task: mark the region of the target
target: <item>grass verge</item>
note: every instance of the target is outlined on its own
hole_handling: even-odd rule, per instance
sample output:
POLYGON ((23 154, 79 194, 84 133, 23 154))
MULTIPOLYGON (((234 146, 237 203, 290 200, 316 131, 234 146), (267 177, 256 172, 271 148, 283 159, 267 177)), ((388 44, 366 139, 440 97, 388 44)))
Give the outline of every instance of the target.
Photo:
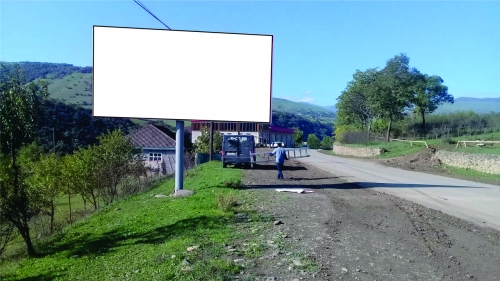
POLYGON ((222 169, 220 163, 214 162, 201 165, 187 173, 184 183, 185 188, 196 192, 193 196, 185 198, 174 198, 170 197, 156 198, 156 194, 171 194, 174 189, 174 180, 169 180, 153 189, 118 202, 106 208, 72 227, 65 230, 63 234, 42 245, 37 245, 42 256, 38 258, 11 260, 3 260, 0 264, 0 280, 228 280, 241 269, 229 259, 221 245, 242 237, 236 229, 238 225, 251 223, 247 220, 235 220, 233 209, 223 204, 222 209, 218 207, 216 196, 225 196, 230 199, 230 206, 234 208, 234 200, 238 200, 241 190, 225 187, 227 182, 239 182, 243 171, 234 169, 222 169), (197 246, 194 250, 188 251, 190 246, 197 246))

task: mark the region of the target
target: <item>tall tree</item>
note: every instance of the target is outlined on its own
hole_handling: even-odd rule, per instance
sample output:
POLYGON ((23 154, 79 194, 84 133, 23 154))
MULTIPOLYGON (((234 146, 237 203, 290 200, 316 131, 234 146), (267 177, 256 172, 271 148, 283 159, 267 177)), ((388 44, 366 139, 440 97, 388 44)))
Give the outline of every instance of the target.
POLYGON ((26 84, 20 67, 15 67, 9 75, 2 71, 0 79, 0 151, 7 167, 3 169, 0 179, 0 216, 10 221, 17 229, 26 243, 28 254, 32 256, 37 254, 31 240, 29 223, 32 217, 40 212, 39 206, 32 201, 36 199, 26 183, 24 174, 18 158, 21 148, 34 140, 37 118, 41 110, 43 101, 48 97, 48 91, 47 84, 43 81, 37 84, 33 83, 26 84))
POLYGON ((386 120, 388 124, 386 135, 386 141, 390 140, 390 134, 393 122, 401 119, 405 110, 410 107, 410 102, 412 98, 413 91, 412 84, 412 70, 409 66, 409 58, 404 54, 400 54, 387 61, 385 68, 378 72, 374 81, 367 88, 369 93, 367 99, 369 106, 377 116, 386 120))
POLYGON ((336 105, 337 109, 336 126, 344 126, 361 128, 365 128, 368 135, 370 128, 370 122, 374 115, 373 111, 367 104, 368 95, 370 92, 370 86, 376 79, 377 69, 369 69, 364 72, 357 70, 353 76, 353 80, 349 82, 346 88, 337 99, 338 101, 336 105))
POLYGON ((415 90, 414 95, 412 101, 415 107, 415 111, 422 117, 422 129, 425 133, 425 123, 426 125, 425 115, 434 112, 440 104, 445 103, 454 103, 454 97, 448 93, 448 87, 443 84, 443 79, 439 76, 435 75, 431 76, 418 72, 414 72, 414 80, 415 90))

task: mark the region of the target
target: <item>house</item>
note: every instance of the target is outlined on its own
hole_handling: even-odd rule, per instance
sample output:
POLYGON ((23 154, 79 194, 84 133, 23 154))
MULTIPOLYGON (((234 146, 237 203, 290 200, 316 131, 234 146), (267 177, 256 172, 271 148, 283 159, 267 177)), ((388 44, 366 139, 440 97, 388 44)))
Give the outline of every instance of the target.
MULTIPOLYGON (((155 170, 160 171, 164 174, 173 174, 175 171, 175 156, 176 148, 175 133, 164 127, 152 124, 148 124, 135 132, 127 135, 135 147, 141 148, 141 152, 145 165, 155 170)), ((190 138, 185 136, 184 146, 186 151, 192 149, 190 138)))
MULTIPOLYGON (((269 124, 255 123, 220 122, 214 122, 214 130, 219 132, 224 135, 238 134, 253 136, 257 145, 266 145, 271 143, 280 141, 285 143, 285 147, 290 148, 294 148, 294 140, 293 136, 296 131, 293 129, 280 127, 269 124)), ((192 132, 191 137, 191 141, 194 143, 199 136, 201 136, 201 128, 205 126, 210 129, 210 121, 191 120, 191 127, 192 132)))

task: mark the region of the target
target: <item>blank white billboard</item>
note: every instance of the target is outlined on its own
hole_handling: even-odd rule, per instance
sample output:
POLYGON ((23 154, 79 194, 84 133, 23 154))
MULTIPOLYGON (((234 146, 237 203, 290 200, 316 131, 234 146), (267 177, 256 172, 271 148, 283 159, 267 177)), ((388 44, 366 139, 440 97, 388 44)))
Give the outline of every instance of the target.
POLYGON ((97 117, 115 117, 219 121, 252 122, 271 123, 272 75, 273 35, 260 35, 134 28, 93 26, 93 115, 97 117))

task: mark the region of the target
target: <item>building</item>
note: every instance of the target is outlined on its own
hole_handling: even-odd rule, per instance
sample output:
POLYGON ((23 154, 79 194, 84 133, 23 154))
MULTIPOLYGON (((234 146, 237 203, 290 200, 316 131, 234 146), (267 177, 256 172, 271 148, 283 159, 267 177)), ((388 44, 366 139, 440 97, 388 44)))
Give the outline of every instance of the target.
MULTIPOLYGON (((142 149, 142 157, 145 163, 145 165, 155 170, 159 170, 166 174, 173 174, 175 171, 175 148, 176 144, 175 137, 175 133, 164 127, 152 124, 148 124, 134 133, 127 135, 135 146, 142 149)), ((190 140, 186 136, 184 145, 187 150, 191 149, 192 147, 190 140)))
MULTIPOLYGON (((214 122, 214 131, 218 131, 224 135, 237 135, 235 134, 249 135, 253 136, 256 144, 265 145, 277 141, 285 142, 285 147, 290 148, 294 148, 294 141, 293 136, 296 130, 276 126, 268 124, 254 123, 221 122, 214 122)), ((204 127, 210 128, 210 122, 197 120, 191 121, 191 137, 192 142, 193 144, 200 135, 201 137, 201 128, 204 127)))

